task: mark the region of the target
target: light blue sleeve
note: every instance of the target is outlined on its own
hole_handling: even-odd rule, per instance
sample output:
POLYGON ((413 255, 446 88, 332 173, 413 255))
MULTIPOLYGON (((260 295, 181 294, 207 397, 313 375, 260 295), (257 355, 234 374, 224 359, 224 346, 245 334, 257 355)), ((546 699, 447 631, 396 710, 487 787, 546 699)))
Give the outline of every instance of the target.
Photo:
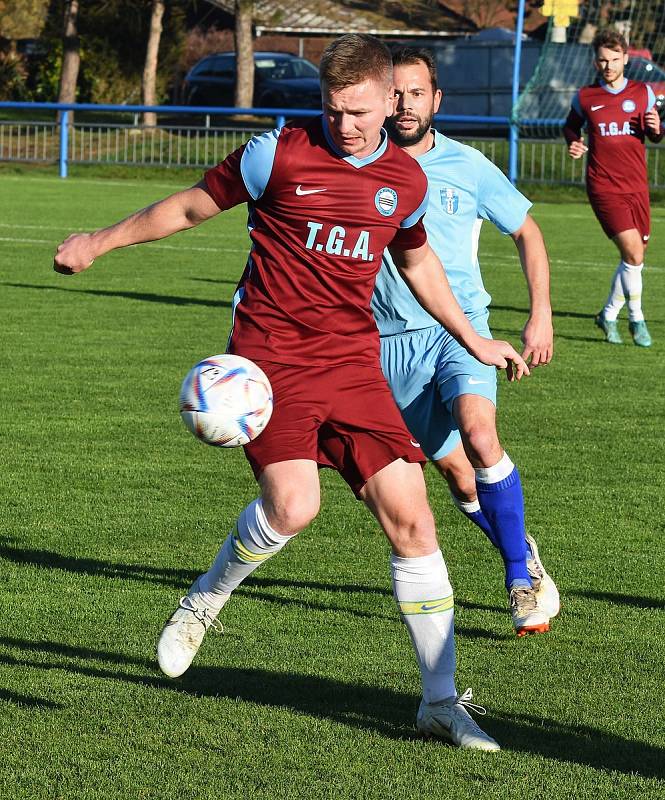
POLYGON ((428 205, 428 192, 426 192, 422 202, 418 208, 408 217, 401 222, 400 227, 403 228, 409 228, 416 224, 423 215, 424 215, 428 205))
POLYGON ((249 140, 241 157, 240 169, 243 180, 248 192, 254 200, 258 200, 262 195, 269 181, 274 161, 276 148, 280 131, 276 129, 253 137, 249 140))
POLYGON ((478 195, 477 200, 478 216, 492 222, 502 233, 507 234, 513 233, 521 227, 531 206, 531 202, 514 187, 503 173, 483 155, 478 152, 476 168, 478 172, 478 195))
POLYGON ((581 106, 580 99, 579 91, 577 91, 574 96, 571 103, 571 107, 578 115, 584 119, 586 118, 581 106))
POLYGON ((650 111, 654 107, 656 103, 656 99, 655 94, 652 87, 648 84, 646 85, 647 93, 647 105, 646 112, 650 111))

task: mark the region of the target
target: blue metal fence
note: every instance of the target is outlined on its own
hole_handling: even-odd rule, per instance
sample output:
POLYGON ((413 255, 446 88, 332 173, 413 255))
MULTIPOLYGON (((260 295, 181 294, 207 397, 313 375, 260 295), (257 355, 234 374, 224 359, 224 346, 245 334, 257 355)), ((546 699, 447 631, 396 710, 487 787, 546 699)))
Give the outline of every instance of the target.
MULTIPOLYGON (((315 110, 299 110, 280 108, 268 108, 262 109, 200 106, 103 105, 83 103, 66 104, 48 103, 0 102, 0 109, 29 110, 34 112, 53 111, 60 115, 59 122, 41 123, 33 122, 25 123, 26 127, 42 125, 58 135, 58 155, 59 173, 62 178, 67 177, 70 158, 72 154, 72 135, 74 131, 70 116, 70 112, 108 112, 138 115, 147 111, 169 117, 202 117, 207 120, 207 126, 159 126, 153 129, 142 128, 136 123, 123 127, 146 133, 153 133, 165 130, 213 131, 218 132, 229 129, 209 127, 210 118, 237 118, 243 116, 254 118, 271 118, 275 120, 275 127, 282 127, 289 117, 305 118, 317 116, 322 112, 315 110)), ((459 123, 477 127, 488 126, 508 128, 511 123, 509 117, 497 116, 443 115, 435 116, 436 123, 459 123)), ((211 166, 211 163, 187 163, 193 166, 211 166)), ((92 130, 96 124, 87 123, 88 130, 92 130)), ((8 157, 0 151, 0 160, 8 157)), ((80 161, 90 161, 94 158, 81 158, 80 161)), ((248 136, 255 131, 247 127, 248 136)), ((104 127, 97 122, 96 128, 104 127)), ((31 160, 49 160, 44 158, 31 160)))

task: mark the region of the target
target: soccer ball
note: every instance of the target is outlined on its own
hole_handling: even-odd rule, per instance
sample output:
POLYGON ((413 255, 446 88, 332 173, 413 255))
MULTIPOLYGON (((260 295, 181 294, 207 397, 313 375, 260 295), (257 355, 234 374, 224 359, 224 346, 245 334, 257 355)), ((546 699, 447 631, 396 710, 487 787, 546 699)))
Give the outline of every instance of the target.
POLYGON ((244 445, 258 436, 267 424, 272 414, 273 402, 271 385, 265 373, 251 361, 238 355, 222 354, 203 359, 191 369, 182 383, 179 399, 180 414, 187 428, 200 440, 210 445, 222 447, 235 447, 244 445))

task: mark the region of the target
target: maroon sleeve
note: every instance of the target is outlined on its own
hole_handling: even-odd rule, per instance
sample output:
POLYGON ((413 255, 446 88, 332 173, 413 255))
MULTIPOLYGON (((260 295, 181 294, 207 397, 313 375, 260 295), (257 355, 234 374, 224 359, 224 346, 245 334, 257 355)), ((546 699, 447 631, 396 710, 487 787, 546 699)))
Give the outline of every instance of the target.
POLYGON ((205 182, 212 198, 221 210, 229 209, 242 203, 249 202, 253 199, 247 190, 241 174, 240 164, 245 144, 231 154, 221 163, 207 171, 204 175, 205 182))
POLYGON ((427 236, 422 218, 414 225, 408 228, 399 228, 389 246, 401 250, 411 250, 416 249, 424 245, 427 240, 427 236))
POLYGON ((585 121, 573 108, 571 108, 563 128, 563 135, 568 145, 575 141, 578 141, 581 137, 581 131, 585 121))

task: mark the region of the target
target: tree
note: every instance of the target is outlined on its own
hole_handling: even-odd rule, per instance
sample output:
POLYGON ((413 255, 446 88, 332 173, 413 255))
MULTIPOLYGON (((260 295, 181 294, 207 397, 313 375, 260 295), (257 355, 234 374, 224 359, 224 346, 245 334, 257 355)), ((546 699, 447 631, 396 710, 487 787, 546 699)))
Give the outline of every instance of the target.
POLYGON ((49 0, 0 0, 0 100, 26 100, 28 71, 25 58, 17 50, 17 39, 35 39, 40 35, 45 24, 49 0))
POLYGON ((254 0, 234 0, 235 16, 234 40, 236 53, 237 66, 234 105, 238 107, 251 108, 253 103, 254 79, 254 62, 252 28, 254 0))
MULTIPOLYGON (((147 105, 156 105, 156 86, 158 54, 162 30, 162 21, 164 13, 164 0, 153 0, 149 34, 142 80, 142 104, 147 105)), ((145 112, 143 116, 143 122, 145 126, 155 128, 157 120, 155 112, 145 112)))
POLYGON ((63 43, 63 54, 58 99, 58 103, 72 103, 76 101, 76 93, 80 63, 80 42, 78 32, 78 18, 79 4, 78 0, 67 0, 65 7, 63 43))
POLYGON ((14 54, 16 50, 16 39, 34 39, 39 37, 46 21, 49 0, 0 0, 0 38, 8 40, 10 53, 14 54))

